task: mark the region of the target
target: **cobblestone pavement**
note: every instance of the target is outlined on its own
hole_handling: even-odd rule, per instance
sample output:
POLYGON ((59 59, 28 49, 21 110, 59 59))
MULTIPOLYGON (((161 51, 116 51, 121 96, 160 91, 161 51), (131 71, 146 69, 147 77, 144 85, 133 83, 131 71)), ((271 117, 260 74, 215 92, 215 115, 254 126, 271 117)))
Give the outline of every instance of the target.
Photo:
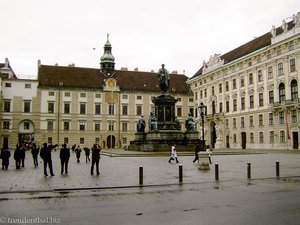
MULTIPOLYGON (((139 167, 143 165, 144 175, 144 185, 152 185, 171 184, 178 183, 179 169, 179 164, 172 164, 168 163, 169 156, 145 157, 138 156, 140 157, 111 157, 103 154, 100 161, 100 176, 90 175, 90 162, 86 163, 84 154, 81 155, 81 162, 77 164, 75 154, 71 154, 68 175, 61 175, 60 170, 59 151, 55 151, 52 155, 55 177, 44 177, 42 160, 39 157, 39 167, 34 168, 32 158, 30 152, 26 152, 25 167, 19 170, 15 170, 15 164, 11 157, 8 171, 0 169, 0 192, 12 192, 61 189, 84 188, 133 186, 139 184, 139 167)), ((280 162, 280 177, 300 176, 300 154, 291 154, 275 153, 240 155, 214 155, 212 158, 213 163, 209 171, 198 170, 198 165, 192 163, 194 156, 181 156, 179 152, 179 160, 183 167, 183 182, 187 183, 211 181, 215 180, 214 167, 214 163, 219 163, 220 180, 243 180, 247 178, 247 162, 251 162, 252 178, 274 178, 276 175, 275 169, 276 161, 280 162)))

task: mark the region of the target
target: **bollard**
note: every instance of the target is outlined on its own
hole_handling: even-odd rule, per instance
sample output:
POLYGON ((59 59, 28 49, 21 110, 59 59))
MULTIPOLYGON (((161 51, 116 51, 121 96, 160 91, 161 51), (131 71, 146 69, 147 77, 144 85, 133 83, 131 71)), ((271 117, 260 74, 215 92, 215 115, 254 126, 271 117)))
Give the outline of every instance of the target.
POLYGON ((247 178, 250 179, 251 179, 251 164, 249 161, 247 164, 247 178))
POLYGON ((183 168, 182 164, 179 164, 179 183, 182 183, 183 181, 183 168))
POLYGON ((139 185, 143 185, 143 166, 140 166, 139 169, 139 185))
POLYGON ((279 178, 280 176, 280 170, 279 165, 279 161, 276 161, 276 177, 279 178))
POLYGON ((215 180, 218 181, 219 179, 219 167, 218 163, 215 163, 215 180))

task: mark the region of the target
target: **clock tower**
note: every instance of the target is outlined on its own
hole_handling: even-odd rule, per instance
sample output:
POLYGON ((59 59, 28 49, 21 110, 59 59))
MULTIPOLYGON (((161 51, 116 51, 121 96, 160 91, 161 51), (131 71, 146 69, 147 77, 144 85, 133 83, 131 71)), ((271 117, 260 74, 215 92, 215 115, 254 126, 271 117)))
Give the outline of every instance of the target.
POLYGON ((100 59, 100 68, 101 72, 105 74, 107 76, 112 76, 115 72, 115 67, 114 69, 115 63, 115 59, 111 52, 112 48, 110 43, 109 40, 109 34, 107 34, 107 41, 104 46, 104 52, 100 59))

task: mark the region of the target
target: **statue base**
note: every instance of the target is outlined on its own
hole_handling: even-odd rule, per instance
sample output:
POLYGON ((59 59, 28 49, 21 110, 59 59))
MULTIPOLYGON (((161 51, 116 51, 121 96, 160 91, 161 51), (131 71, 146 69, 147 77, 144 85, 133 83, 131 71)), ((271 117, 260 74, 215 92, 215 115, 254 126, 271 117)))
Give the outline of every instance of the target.
POLYGON ((210 159, 209 161, 210 153, 208 152, 199 152, 198 155, 199 159, 198 164, 198 169, 201 170, 210 170, 210 159))

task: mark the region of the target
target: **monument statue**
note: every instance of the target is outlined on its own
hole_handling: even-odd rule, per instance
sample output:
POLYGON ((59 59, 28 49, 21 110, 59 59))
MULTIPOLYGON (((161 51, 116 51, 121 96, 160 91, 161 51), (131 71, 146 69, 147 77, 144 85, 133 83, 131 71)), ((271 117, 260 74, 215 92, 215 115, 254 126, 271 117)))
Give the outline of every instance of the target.
POLYGON ((140 132, 145 132, 145 130, 146 124, 144 119, 142 115, 137 124, 137 131, 140 132))
POLYGON ((190 112, 188 115, 188 117, 185 122, 185 126, 187 131, 190 132, 194 132, 195 130, 195 123, 193 118, 190 112))
POLYGON ((170 81, 170 76, 167 70, 163 67, 166 65, 162 64, 161 67, 158 72, 157 75, 159 78, 160 88, 163 93, 164 93, 168 92, 170 81))
POLYGON ((157 129, 157 120, 153 112, 150 112, 149 125, 149 130, 152 131, 156 131, 157 129))
POLYGON ((181 130, 181 127, 180 122, 177 116, 175 117, 176 127, 177 130, 181 130))

